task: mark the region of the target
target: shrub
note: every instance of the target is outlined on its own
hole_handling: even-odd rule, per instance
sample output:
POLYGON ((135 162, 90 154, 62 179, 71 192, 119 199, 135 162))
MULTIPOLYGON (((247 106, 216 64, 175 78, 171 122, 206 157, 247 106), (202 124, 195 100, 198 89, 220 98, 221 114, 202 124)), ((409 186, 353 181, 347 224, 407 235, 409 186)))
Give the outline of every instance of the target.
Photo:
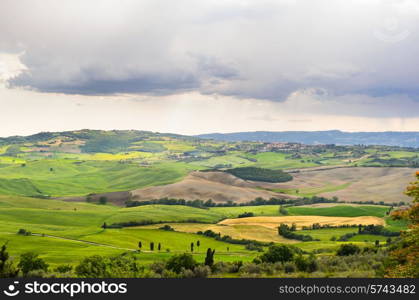
POLYGON ((280 262, 286 262, 292 260, 293 256, 293 252, 290 247, 289 247, 285 245, 274 245, 270 247, 269 247, 268 251, 261 255, 260 258, 262 262, 267 262, 271 263, 280 262))
POLYGON ((254 215, 254 213, 252 212, 245 212, 243 213, 238 215, 238 218, 253 217, 254 215))
POLYGON ((28 231, 24 229, 19 229, 17 233, 18 235, 22 235, 27 236, 31 235, 31 232, 28 231))
POLYGON ((195 267, 193 271, 193 277, 196 278, 207 278, 211 273, 211 268, 208 266, 203 265, 199 265, 195 267))
POLYGON ((37 254, 33 252, 27 252, 20 255, 20 260, 18 266, 22 271, 25 276, 31 271, 38 270, 42 270, 46 272, 48 269, 48 264, 46 264, 44 260, 38 257, 38 254, 37 254))
POLYGON ((287 262, 286 264, 285 262, 284 268, 284 272, 287 273, 291 273, 295 272, 296 268, 295 264, 291 262, 287 262))
POLYGON ((360 252, 360 248, 356 245, 352 244, 344 244, 340 246, 336 254, 339 256, 345 256, 354 255, 360 252))
POLYGON ((161 230, 170 231, 174 231, 174 229, 169 225, 167 224, 159 228, 161 230))
POLYGON ((100 278, 107 277, 106 266, 106 261, 104 257, 98 255, 94 255, 94 256, 87 257, 82 260, 76 267, 75 269, 76 273, 79 277, 92 278, 100 278))
POLYGON ((55 272, 62 273, 67 273, 72 271, 73 267, 70 265, 61 265, 57 266, 54 270, 55 272))
POLYGON ((246 244, 245 247, 246 250, 255 251, 262 252, 263 250, 263 248, 259 245, 254 244, 252 243, 248 243, 250 244, 246 244))
POLYGON ((183 254, 175 255, 173 256, 167 261, 166 266, 167 269, 179 274, 182 270, 182 269, 186 269, 193 270, 197 263, 194 259, 191 254, 185 253, 183 254))

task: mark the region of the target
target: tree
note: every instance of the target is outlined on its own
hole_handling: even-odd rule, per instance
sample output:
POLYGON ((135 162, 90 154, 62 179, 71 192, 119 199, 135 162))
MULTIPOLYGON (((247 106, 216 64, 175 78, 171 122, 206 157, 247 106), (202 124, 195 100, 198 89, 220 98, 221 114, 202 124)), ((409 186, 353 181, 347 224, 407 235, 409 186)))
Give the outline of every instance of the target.
POLYGON ((279 207, 279 214, 282 215, 287 215, 289 214, 287 210, 281 205, 279 207))
POLYGON ((15 267, 11 261, 9 259, 9 255, 7 251, 7 241, 0 249, 0 278, 12 278, 17 276, 19 271, 19 269, 15 267))
POLYGON ((154 251, 154 242, 151 242, 150 245, 150 250, 153 251, 154 251))
POLYGON ((185 253, 183 254, 175 255, 173 256, 167 261, 166 266, 167 269, 172 271, 176 273, 180 273, 183 269, 189 270, 193 270, 197 264, 197 263, 193 258, 191 254, 185 253))
POLYGON ((107 274, 106 269, 107 265, 104 257, 98 255, 94 255, 94 256, 87 257, 82 260, 76 267, 75 269, 76 273, 79 277, 92 278, 99 278, 108 277, 106 276, 107 274))
POLYGON ((360 252, 360 248, 356 245, 352 244, 343 244, 338 248, 337 253, 338 256, 345 256, 354 255, 360 252))
POLYGON ((161 249, 161 243, 158 243, 158 251, 162 250, 161 249))
POLYGON ((200 243, 199 239, 196 243, 197 247, 198 247, 198 251, 199 251, 200 243))
POLYGON ((205 259, 205 265, 206 265, 211 267, 214 263, 214 259, 215 249, 213 251, 210 247, 209 249, 208 247, 205 259))
POLYGON ((104 205, 106 204, 108 200, 107 201, 107 197, 103 196, 102 195, 99 199, 99 204, 104 205))
POLYGON ((312 254, 307 258, 305 258, 301 255, 298 256, 295 260, 295 264, 298 270, 300 271, 307 272, 311 273, 316 271, 318 268, 318 264, 316 259, 314 255, 312 254))
POLYGON ((190 247, 191 252, 195 251, 194 250, 194 244, 195 243, 191 242, 190 247))
POLYGON ((138 246, 139 249, 143 248, 142 247, 142 243, 143 242, 139 241, 138 246))
POLYGON ((107 227, 107 225, 105 221, 102 226, 103 229, 106 229, 107 227))
POLYGON ((264 262, 272 263, 279 262, 284 262, 291 261, 293 257, 294 254, 290 247, 289 247, 285 245, 272 245, 274 246, 270 246, 267 252, 260 256, 261 261, 264 262))
POLYGON ((419 278, 419 171, 416 171, 416 181, 411 183, 407 188, 405 194, 413 198, 413 202, 409 209, 405 210, 399 210, 391 212, 391 217, 394 219, 406 219, 409 223, 409 229, 401 233, 401 240, 389 254, 390 258, 385 276, 388 277, 396 277, 419 278))
POLYGON ((375 246, 378 247, 379 247, 380 243, 380 241, 378 240, 375 241, 375 246))
POLYGON ((42 270, 46 272, 48 269, 48 264, 46 264, 44 260, 38 257, 38 254, 37 254, 33 252, 27 252, 20 255, 20 260, 18 265, 21 269, 24 275, 26 275, 31 271, 38 270, 42 270))

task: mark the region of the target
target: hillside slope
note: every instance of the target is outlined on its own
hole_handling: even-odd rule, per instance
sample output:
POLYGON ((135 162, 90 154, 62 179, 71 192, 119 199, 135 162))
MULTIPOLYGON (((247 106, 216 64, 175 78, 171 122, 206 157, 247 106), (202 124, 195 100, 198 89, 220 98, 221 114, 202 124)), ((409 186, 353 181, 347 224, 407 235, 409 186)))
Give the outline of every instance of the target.
POLYGON ((222 172, 192 172, 182 181, 172 184, 161 186, 156 186, 132 191, 133 200, 147 200, 163 198, 167 197, 172 198, 190 200, 198 199, 203 200, 211 199, 216 202, 225 202, 230 200, 236 202, 247 202, 259 197, 266 199, 273 197, 280 198, 296 198, 293 196, 275 192, 257 189, 258 183, 242 180, 230 174, 222 172))

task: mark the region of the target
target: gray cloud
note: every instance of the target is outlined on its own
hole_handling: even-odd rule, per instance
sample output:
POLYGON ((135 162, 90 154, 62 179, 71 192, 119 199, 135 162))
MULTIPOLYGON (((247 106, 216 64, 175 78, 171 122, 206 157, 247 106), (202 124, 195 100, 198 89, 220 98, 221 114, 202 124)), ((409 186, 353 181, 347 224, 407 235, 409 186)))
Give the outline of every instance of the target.
POLYGON ((129 1, 93 0, 47 0, 43 2, 3 0, 0 4, 0 51, 12 53, 25 52, 20 58, 28 70, 10 81, 11 86, 26 86, 44 92, 59 92, 71 94, 100 94, 133 93, 170 94, 193 90, 205 94, 215 94, 283 101, 294 91, 314 87, 332 91, 339 101, 347 101, 344 95, 367 95, 377 98, 396 95, 418 99, 419 89, 418 50, 419 6, 415 0, 396 1, 379 0, 369 1, 325 0, 231 1, 189 0, 168 1, 160 0, 129 1))

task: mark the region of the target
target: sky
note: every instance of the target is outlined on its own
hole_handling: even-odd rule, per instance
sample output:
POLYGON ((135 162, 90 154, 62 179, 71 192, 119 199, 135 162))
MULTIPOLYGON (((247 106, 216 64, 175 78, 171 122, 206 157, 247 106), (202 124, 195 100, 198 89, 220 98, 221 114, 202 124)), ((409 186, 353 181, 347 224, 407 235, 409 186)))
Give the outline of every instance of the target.
POLYGON ((44 131, 57 131, 81 129, 134 129, 187 134, 246 131, 330 130, 357 131, 419 131, 419 0, 199 0, 59 0, 1 0, 0 6, 0 136, 26 135, 44 131))

